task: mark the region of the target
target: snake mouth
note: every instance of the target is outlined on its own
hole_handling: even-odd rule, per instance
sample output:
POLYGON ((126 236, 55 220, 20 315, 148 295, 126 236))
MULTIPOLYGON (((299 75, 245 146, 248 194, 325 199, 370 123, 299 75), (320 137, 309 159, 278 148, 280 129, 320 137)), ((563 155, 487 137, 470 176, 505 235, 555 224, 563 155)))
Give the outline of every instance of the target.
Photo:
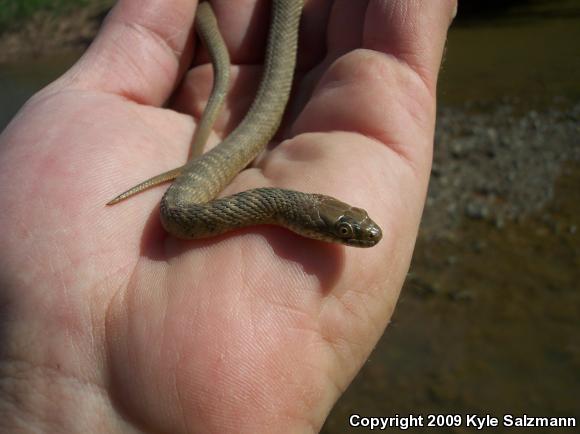
POLYGON ((373 223, 373 224, 368 226, 363 229, 359 229, 356 233, 358 233, 358 236, 345 240, 345 244, 356 247, 366 248, 375 246, 382 238, 382 232, 379 226, 373 223))
POLYGON ((347 239, 349 240, 345 240, 345 244, 346 244, 353 247, 360 247, 364 248, 371 247, 375 246, 377 244, 378 240, 369 240, 351 239, 347 239))

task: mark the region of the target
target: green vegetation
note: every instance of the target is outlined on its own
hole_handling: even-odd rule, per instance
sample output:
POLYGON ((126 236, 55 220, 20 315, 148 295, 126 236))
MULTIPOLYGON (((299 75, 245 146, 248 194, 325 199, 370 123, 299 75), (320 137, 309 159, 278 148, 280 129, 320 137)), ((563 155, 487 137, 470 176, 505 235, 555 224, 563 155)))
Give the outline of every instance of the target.
POLYGON ((59 15, 68 12, 73 9, 96 3, 102 3, 102 0, 0 0, 0 33, 8 29, 13 28, 32 16, 39 11, 46 11, 55 15, 59 15))

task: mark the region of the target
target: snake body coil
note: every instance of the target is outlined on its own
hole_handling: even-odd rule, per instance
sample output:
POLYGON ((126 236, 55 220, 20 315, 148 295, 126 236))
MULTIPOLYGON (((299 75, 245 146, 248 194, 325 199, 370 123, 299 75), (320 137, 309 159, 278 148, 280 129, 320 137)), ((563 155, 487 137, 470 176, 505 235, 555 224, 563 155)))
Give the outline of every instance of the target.
MULTIPOLYGON (((360 247, 374 246, 382 238, 381 230, 368 216, 365 210, 353 207, 328 196, 273 188, 257 188, 219 199, 215 198, 231 180, 261 152, 277 131, 290 95, 296 61, 299 23, 303 4, 303 0, 273 0, 271 23, 266 50, 263 77, 254 101, 245 117, 236 129, 220 144, 202 156, 191 160, 184 166, 151 179, 171 179, 178 175, 161 200, 160 212, 162 225, 170 233, 179 238, 192 239, 211 237, 238 228, 261 224, 277 224, 306 237, 360 247)), ((115 202, 158 182, 148 180, 110 202, 115 202)), ((214 69, 220 63, 214 60, 214 69)))

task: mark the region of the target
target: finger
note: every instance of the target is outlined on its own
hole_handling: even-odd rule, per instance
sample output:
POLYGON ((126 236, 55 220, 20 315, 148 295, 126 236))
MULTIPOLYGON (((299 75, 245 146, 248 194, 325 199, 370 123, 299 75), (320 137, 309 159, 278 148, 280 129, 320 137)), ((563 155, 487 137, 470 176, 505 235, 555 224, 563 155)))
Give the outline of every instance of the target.
POLYGON ((82 58, 62 80, 65 85, 91 89, 117 94, 142 104, 161 105, 166 101, 190 63, 192 46, 191 34, 197 1, 193 0, 119 0, 107 18, 96 39, 82 58))
POLYGON ((321 60, 325 55, 327 51, 327 41, 326 37, 327 31, 327 25, 333 6, 333 0, 310 0, 305 3, 300 24, 298 63, 298 70, 306 70, 311 68, 321 60))
MULTIPOLYGON (((271 23, 271 15, 272 1, 254 0, 238 1, 234 6, 230 0, 215 0, 211 3, 216 16, 220 30, 232 59, 231 81, 225 107, 214 128, 224 135, 236 126, 246 113, 254 97, 263 73, 261 64, 264 58, 267 36, 271 23)), ((319 61, 326 51, 326 25, 332 4, 332 0, 309 0, 305 3, 300 25, 298 69, 306 70, 319 61)), ((197 118, 201 116, 210 94, 212 82, 213 69, 209 63, 209 57, 204 46, 197 50, 194 63, 198 66, 190 71, 171 101, 171 107, 180 112, 193 114, 197 118)))
MULTIPOLYGON (((424 175, 429 166, 435 113, 435 85, 447 30, 451 19, 454 2, 450 0, 439 0, 432 2, 371 0, 363 17, 362 44, 364 50, 355 50, 338 57, 322 78, 311 99, 294 126, 294 133, 313 131, 349 131, 372 137, 385 144, 402 156, 424 175)), ((331 21, 329 29, 330 46, 348 46, 349 42, 340 40, 340 32, 335 31, 336 24, 331 21)), ((336 5, 348 8, 349 4, 340 2, 336 5)), ((339 15, 337 10, 332 19, 339 15)))
POLYGON ((330 20, 330 25, 328 31, 328 45, 330 56, 336 59, 338 56, 361 46, 365 17, 368 6, 368 0, 359 0, 354 2, 350 0, 337 0, 334 3, 330 20))
POLYGON ((430 1, 408 0, 371 0, 367 11, 365 27, 363 38, 363 47, 392 55, 409 65, 414 71, 420 75, 433 94, 434 93, 448 28, 455 14, 457 6, 457 0, 438 0, 430 1))
MULTIPOLYGON (((267 36, 270 27, 272 0, 239 0, 234 3, 230 0, 213 0, 212 5, 215 12, 220 30, 227 46, 234 64, 254 64, 262 62, 264 55, 267 36)), ((324 36, 326 31, 325 25, 332 4, 332 0, 309 0, 305 2, 300 31, 300 55, 306 58, 305 63, 310 64, 319 57, 325 49, 326 43, 324 36)))
MULTIPOLYGON (((224 134, 232 130, 245 115, 254 97, 262 75, 262 64, 264 57, 271 12, 271 0, 239 0, 235 2, 228 0, 212 0, 211 5, 217 20, 218 28, 227 48, 232 65, 230 73, 230 84, 225 106, 217 120, 214 129, 224 134)), ((182 113, 190 113, 197 118, 201 117, 211 92, 213 80, 213 70, 206 47, 202 44, 195 56, 195 67, 190 71, 170 102, 171 107, 182 113)))
POLYGON ((229 0, 213 0, 211 4, 217 18, 219 27, 229 52, 233 64, 252 64, 261 63, 264 55, 270 16, 271 1, 265 0, 240 0, 233 2, 229 0))

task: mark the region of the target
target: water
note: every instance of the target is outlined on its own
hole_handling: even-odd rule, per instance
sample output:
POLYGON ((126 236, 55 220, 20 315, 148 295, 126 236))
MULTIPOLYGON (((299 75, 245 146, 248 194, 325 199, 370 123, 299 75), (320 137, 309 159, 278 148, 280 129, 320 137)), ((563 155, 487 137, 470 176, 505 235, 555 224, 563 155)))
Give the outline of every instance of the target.
POLYGON ((502 20, 459 26, 451 29, 449 38, 446 61, 442 70, 439 94, 444 103, 460 103, 467 100, 496 100, 501 98, 510 97, 533 101, 542 100, 556 96, 566 96, 576 100, 580 97, 580 52, 577 44, 571 41, 580 41, 580 20, 579 16, 540 19, 533 14, 527 18, 502 20))
POLYGON ((73 64, 75 60, 79 57, 80 53, 70 53, 68 54, 28 60, 15 63, 5 64, 0 64, 0 131, 2 131, 14 115, 31 95, 54 80, 73 64))

